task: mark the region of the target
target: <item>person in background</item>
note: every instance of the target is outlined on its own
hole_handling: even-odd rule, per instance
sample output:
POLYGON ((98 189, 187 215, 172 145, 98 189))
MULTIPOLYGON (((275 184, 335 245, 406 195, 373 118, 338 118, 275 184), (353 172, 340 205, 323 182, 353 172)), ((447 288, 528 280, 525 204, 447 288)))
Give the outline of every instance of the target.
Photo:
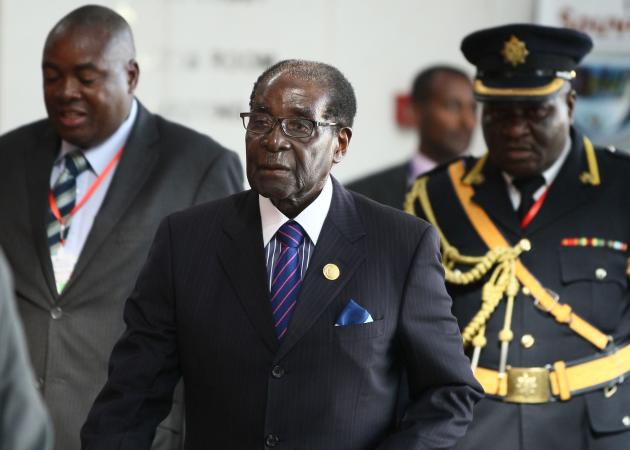
POLYGON ((572 126, 576 95, 571 83, 577 65, 593 46, 589 36, 576 30, 527 24, 513 24, 473 32, 462 41, 463 56, 476 66, 475 95, 482 105, 481 123, 488 153, 482 157, 461 159, 420 178, 413 186, 408 211, 425 217, 440 228, 447 281, 467 351, 486 396, 476 407, 474 420, 465 438, 456 446, 457 450, 623 450, 630 449, 630 291, 628 287, 628 244, 630 240, 630 211, 628 207, 630 155, 614 148, 599 148, 572 126))
MULTIPOLYGON (((52 28, 45 42, 42 61, 43 91, 48 118, 21 127, 0 137, 0 224, 0 242, 14 271, 18 306, 38 384, 53 421, 57 450, 78 450, 79 429, 107 375, 107 361, 113 345, 123 332, 122 309, 161 218, 174 211, 242 190, 242 168, 237 156, 208 137, 149 112, 133 95, 139 79, 132 32, 125 19, 110 9, 90 4, 70 12, 52 28)), ((156 437, 156 449, 178 449, 182 439, 182 407, 180 394, 175 397, 172 415, 161 425, 156 437)))
POLYGON ((415 128, 418 135, 418 143, 417 150, 411 160, 349 183, 347 187, 379 202, 402 210, 406 192, 418 175, 425 173, 440 165, 462 156, 468 150, 476 121, 476 104, 472 91, 472 84, 467 74, 456 68, 444 65, 430 66, 418 74, 413 83, 410 96, 410 106, 415 128))
POLYGON ((246 132, 247 175, 252 190, 169 216, 161 225, 148 258, 125 309, 126 331, 111 355, 109 379, 96 400, 82 431, 83 450, 148 450, 156 426, 167 413, 176 381, 182 376, 186 384, 186 450, 274 448, 301 449, 449 449, 463 435, 481 393, 462 350, 457 324, 450 312, 451 302, 445 290, 436 231, 425 222, 346 190, 329 174, 333 166, 343 160, 350 142, 356 105, 353 87, 338 69, 316 61, 284 60, 264 71, 256 82, 250 97, 250 111, 241 114, 246 132), (395 407, 402 369, 408 371, 411 402, 400 422, 396 422, 395 407))
POLYGON ((52 429, 49 419, 34 383, 34 379, 28 358, 27 350, 22 328, 14 303, 13 289, 6 259, 0 250, 0 414, 0 450, 50 450, 52 446, 52 429))

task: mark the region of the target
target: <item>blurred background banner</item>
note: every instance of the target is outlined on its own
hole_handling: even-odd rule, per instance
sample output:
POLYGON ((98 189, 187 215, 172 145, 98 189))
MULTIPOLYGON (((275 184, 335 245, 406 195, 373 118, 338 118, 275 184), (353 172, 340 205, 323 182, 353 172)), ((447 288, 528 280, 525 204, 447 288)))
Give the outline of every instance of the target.
POLYGON ((577 72, 575 85, 579 98, 575 113, 576 125, 596 143, 603 145, 613 145, 628 149, 630 145, 630 0, 602 0, 595 2, 588 0, 538 0, 536 19, 543 24, 573 28, 588 33, 594 40, 594 50, 585 60, 577 72))
MULTIPOLYGON (((402 110, 399 98, 407 93, 414 76, 427 65, 445 63, 461 67, 472 76, 473 70, 460 53, 459 47, 462 37, 475 30, 510 22, 530 22, 534 20, 563 26, 563 13, 568 26, 581 23, 585 15, 604 21, 613 18, 626 20, 605 37, 586 27, 596 40, 596 55, 605 57, 606 67, 614 65, 616 71, 596 76, 600 85, 608 84, 611 78, 627 80, 627 59, 630 55, 629 25, 626 5, 621 1, 568 1, 441 0, 436 2, 400 0, 319 0, 310 2, 289 0, 115 0, 97 2, 116 10, 128 19, 134 31, 141 71, 138 96, 151 110, 206 133, 244 157, 244 132, 237 113, 248 110, 249 94, 256 77, 270 64, 284 58, 300 58, 321 60, 339 67, 354 85, 358 99, 358 111, 352 143, 346 159, 332 172, 343 182, 403 161, 414 153, 418 139, 414 130, 399 126, 397 116, 402 110)), ((63 15, 86 2, 74 0, 0 0, 0 133, 45 116, 42 95, 41 56, 46 34, 63 15)), ((598 103, 612 103, 611 109, 628 107, 620 104, 619 84, 616 80, 615 99, 601 98, 598 103)), ((474 153, 481 153, 485 148, 480 132, 476 132, 472 147, 474 153)), ((588 94, 579 101, 589 105, 592 97, 588 94)), ((602 119, 584 118, 580 122, 595 122, 602 119)), ((589 59, 589 64, 600 64, 599 60, 589 59)), ((589 27, 602 28, 588 22, 589 27)))

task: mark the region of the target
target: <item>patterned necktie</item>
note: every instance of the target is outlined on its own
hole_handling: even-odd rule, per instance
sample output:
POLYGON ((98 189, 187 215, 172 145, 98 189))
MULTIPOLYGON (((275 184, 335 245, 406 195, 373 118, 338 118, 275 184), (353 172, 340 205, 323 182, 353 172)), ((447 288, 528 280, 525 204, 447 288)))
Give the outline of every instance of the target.
POLYGON ((281 246, 280 255, 274 267, 271 288, 271 303, 275 330, 278 340, 282 340, 287 331, 289 322, 297 301, 301 286, 300 261, 298 249, 304 238, 304 231, 301 226, 294 221, 288 221, 278 231, 275 235, 281 246))
POLYGON ((47 223, 47 230, 48 244, 50 249, 51 255, 54 255, 61 245, 61 241, 67 239, 71 218, 70 213, 74 207, 76 202, 76 178, 90 166, 80 149, 64 155, 64 168, 61 172, 52 190, 53 195, 58 209, 65 224, 63 227, 49 208, 47 223))
POLYGON ((513 182, 514 186, 519 190, 521 197, 520 203, 517 212, 521 221, 529 211, 535 202, 533 195, 539 188, 545 184, 545 178, 541 175, 518 179, 514 179, 513 182))

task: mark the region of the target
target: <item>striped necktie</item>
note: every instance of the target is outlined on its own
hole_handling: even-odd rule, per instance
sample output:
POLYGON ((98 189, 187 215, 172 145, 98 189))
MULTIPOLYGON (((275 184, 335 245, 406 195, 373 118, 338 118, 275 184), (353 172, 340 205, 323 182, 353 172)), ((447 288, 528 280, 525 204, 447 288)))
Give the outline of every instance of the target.
POLYGON ((64 156, 64 167, 52 189, 52 193, 61 216, 65 224, 63 227, 49 207, 47 223, 47 237, 51 255, 55 254, 61 245, 61 241, 67 239, 71 218, 70 213, 74 207, 76 202, 76 178, 90 166, 88 162, 80 150, 76 150, 69 153, 64 156))
POLYGON ((304 238, 304 231, 301 226, 294 221, 288 221, 276 232, 276 237, 281 246, 280 255, 274 268, 271 289, 271 304, 275 329, 278 340, 282 340, 286 333, 291 316, 296 304, 302 282, 300 274, 300 261, 298 250, 304 238))

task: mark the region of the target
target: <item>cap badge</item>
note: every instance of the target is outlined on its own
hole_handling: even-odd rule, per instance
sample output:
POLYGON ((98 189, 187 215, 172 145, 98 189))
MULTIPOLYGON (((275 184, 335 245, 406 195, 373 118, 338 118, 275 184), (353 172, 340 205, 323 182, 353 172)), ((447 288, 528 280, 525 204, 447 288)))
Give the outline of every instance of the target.
POLYGON ((512 35, 509 40, 505 42, 501 53, 504 58, 505 62, 509 63, 514 67, 525 62, 526 58, 529 54, 529 52, 526 47, 525 42, 521 41, 514 35, 512 35))

